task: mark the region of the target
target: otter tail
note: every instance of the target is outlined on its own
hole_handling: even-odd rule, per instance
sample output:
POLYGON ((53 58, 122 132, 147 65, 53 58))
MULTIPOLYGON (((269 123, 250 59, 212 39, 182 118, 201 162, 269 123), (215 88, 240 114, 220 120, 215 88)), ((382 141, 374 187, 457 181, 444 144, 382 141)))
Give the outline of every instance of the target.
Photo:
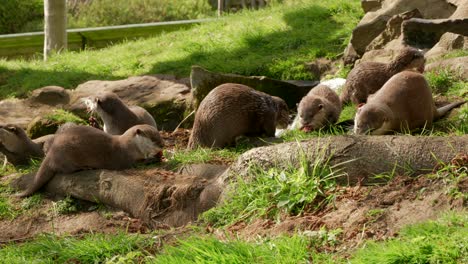
POLYGON ((438 119, 442 117, 452 110, 452 109, 464 104, 464 103, 468 102, 466 100, 465 101, 455 102, 442 107, 437 109, 436 112, 436 119, 438 119))
POLYGON ((24 191, 16 195, 18 197, 26 197, 31 195, 37 191, 43 186, 55 175, 55 171, 48 165, 49 163, 47 157, 42 163, 39 169, 34 178, 32 185, 31 185, 24 191))

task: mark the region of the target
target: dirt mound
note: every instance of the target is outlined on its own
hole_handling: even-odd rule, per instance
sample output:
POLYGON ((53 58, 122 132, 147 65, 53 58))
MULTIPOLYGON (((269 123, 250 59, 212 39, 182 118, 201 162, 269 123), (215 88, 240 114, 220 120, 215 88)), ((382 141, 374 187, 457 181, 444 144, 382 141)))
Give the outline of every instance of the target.
MULTIPOLYGON (((243 222, 237 223, 227 229, 233 234, 250 240, 259 236, 276 236, 282 234, 291 234, 298 231, 302 232, 309 230, 317 231, 321 229, 330 230, 340 230, 338 239, 342 241, 334 250, 345 248, 356 247, 365 239, 375 239, 380 240, 395 236, 403 226, 420 222, 425 220, 437 218, 441 213, 451 209, 462 210, 465 206, 462 199, 455 199, 448 194, 446 183, 441 179, 433 179, 423 176, 415 178, 403 177, 397 177, 388 184, 381 186, 364 186, 342 187, 334 203, 320 211, 299 216, 285 217, 278 224, 271 220, 260 219, 248 224, 243 222)), ((466 178, 457 184, 460 192, 467 192, 468 179, 466 178)))

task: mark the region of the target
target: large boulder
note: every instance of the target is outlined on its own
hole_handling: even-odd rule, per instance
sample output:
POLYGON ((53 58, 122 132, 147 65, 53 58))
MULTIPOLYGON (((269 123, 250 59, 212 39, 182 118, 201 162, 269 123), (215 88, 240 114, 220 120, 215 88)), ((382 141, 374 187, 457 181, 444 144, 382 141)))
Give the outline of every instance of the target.
POLYGON ((425 71, 434 71, 447 70, 458 76, 460 78, 466 80, 464 81, 468 81, 468 55, 463 57, 451 58, 438 61, 429 64, 425 67, 425 71))
POLYGON ((101 92, 114 92, 126 103, 130 105, 138 105, 146 109, 156 120, 159 129, 164 130, 173 130, 184 118, 189 109, 191 97, 191 89, 186 84, 172 80, 165 80, 149 74, 144 76, 137 76, 122 80, 112 81, 101 81, 97 80, 85 82, 72 91, 70 104, 65 108, 80 116, 86 116, 86 107, 81 99, 91 96, 93 96, 101 92))

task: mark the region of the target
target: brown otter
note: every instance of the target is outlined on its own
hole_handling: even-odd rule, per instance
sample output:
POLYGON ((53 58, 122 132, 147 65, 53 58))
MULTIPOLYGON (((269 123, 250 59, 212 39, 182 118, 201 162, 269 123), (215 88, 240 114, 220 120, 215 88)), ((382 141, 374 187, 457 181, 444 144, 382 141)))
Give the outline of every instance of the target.
POLYGON ((224 147, 234 142, 236 137, 243 135, 250 136, 260 136, 263 134, 270 137, 275 136, 275 127, 286 128, 289 120, 288 108, 284 100, 278 97, 272 96, 241 84, 227 83, 218 86, 211 91, 202 101, 196 113, 193 127, 187 148, 192 149, 198 146, 205 147, 214 147, 219 148, 224 147))
POLYGON ((143 108, 138 106, 132 106, 128 107, 115 93, 109 92, 105 92, 93 98, 85 98, 84 101, 89 111, 95 111, 100 116, 104 123, 104 131, 113 135, 121 135, 128 129, 133 126, 140 124, 147 124, 157 128, 154 118, 143 108))
POLYGON ((162 150, 164 144, 157 129, 154 126, 146 125, 136 125, 129 129, 122 135, 118 136, 110 135, 98 129, 87 126, 78 126, 69 128, 65 131, 56 135, 52 144, 38 171, 35 176, 32 184, 27 190, 17 195, 20 197, 28 196, 34 193, 50 180, 55 174, 62 173, 69 173, 84 169, 107 169, 116 170, 129 168, 137 162, 156 157, 162 150))
POLYGON ((415 48, 405 47, 393 61, 388 64, 375 62, 362 62, 355 67, 349 72, 345 86, 340 96, 341 104, 345 104, 350 101, 356 104, 365 103, 369 95, 374 93, 378 90, 394 75, 403 70, 416 68, 419 72, 423 73, 425 63, 424 54, 415 48))
POLYGON ((364 134, 369 133, 373 135, 380 135, 392 132, 407 131, 417 128, 431 126, 433 121, 443 116, 455 107, 456 107, 466 102, 456 102, 437 109, 433 100, 431 91, 427 82, 422 74, 411 71, 404 71, 392 77, 382 88, 369 98, 368 103, 360 106, 356 114, 355 119, 354 134, 364 134))
POLYGON ((298 128, 306 132, 319 129, 325 127, 326 125, 333 124, 337 122, 342 109, 341 101, 335 91, 325 85, 319 85, 313 88, 300 102, 298 108, 298 113, 294 123, 298 123, 298 128))
POLYGON ((31 159, 38 158, 42 158, 44 155, 44 153, 41 145, 35 142, 30 139, 22 128, 16 125, 12 124, 6 124, 4 125, 0 125, 0 151, 7 157, 7 161, 15 166, 22 165, 27 165, 31 159))

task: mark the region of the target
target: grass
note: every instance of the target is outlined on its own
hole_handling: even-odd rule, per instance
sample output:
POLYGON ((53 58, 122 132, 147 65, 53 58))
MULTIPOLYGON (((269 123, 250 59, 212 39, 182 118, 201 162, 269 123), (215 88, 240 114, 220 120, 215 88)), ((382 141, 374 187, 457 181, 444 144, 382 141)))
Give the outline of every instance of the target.
POLYGON ((380 263, 384 264, 433 263, 466 263, 468 259, 468 213, 466 211, 455 214, 450 214, 437 221, 430 221, 409 226, 403 228, 399 234, 399 237, 383 242, 369 242, 361 249, 356 252, 350 260, 350 263, 380 263))
POLYGON ((193 150, 179 149, 174 151, 170 151, 164 150, 164 156, 168 158, 168 163, 169 167, 176 167, 181 164, 201 163, 205 163, 217 161, 225 163, 233 162, 236 158, 246 151, 252 147, 244 144, 240 144, 235 147, 219 149, 199 148, 193 150))
POLYGON ((239 221, 249 221, 254 218, 263 217, 273 219, 277 219, 283 214, 297 215, 307 211, 314 211, 333 200, 335 196, 333 192, 336 186, 334 178, 341 176, 332 166, 328 165, 329 158, 325 157, 325 153, 317 151, 315 160, 309 162, 304 153, 299 153, 300 164, 298 168, 293 165, 283 169, 274 167, 266 171, 253 164, 250 168, 250 177, 246 179, 239 177, 230 186, 226 197, 221 204, 204 213, 202 217, 205 221, 215 226, 226 226, 239 221))
POLYGON ((334 58, 345 48, 352 30, 362 15, 360 1, 336 0, 311 1, 299 0, 288 0, 282 5, 274 5, 261 10, 248 10, 227 16, 217 21, 200 25, 187 30, 172 32, 151 38, 128 42, 100 50, 87 50, 80 52, 67 52, 53 56, 47 63, 39 60, 0 60, 0 98, 27 95, 31 90, 48 85, 57 85, 67 88, 74 88, 79 84, 92 79, 110 80, 126 78, 133 75, 161 73, 182 76, 189 76, 191 66, 195 64, 205 67, 209 70, 247 75, 263 75, 280 79, 312 79, 311 74, 304 68, 304 64, 320 57, 334 58))
POLYGON ((143 236, 120 233, 116 235, 96 234, 88 234, 81 237, 66 236, 58 237, 54 235, 40 235, 33 241, 21 244, 17 244, 13 243, 5 246, 0 249, 0 258, 3 263, 101 263, 106 261, 117 255, 126 254, 130 252, 141 251, 145 248, 151 246, 152 240, 143 238, 143 236))
POLYGON ((78 124, 87 124, 87 122, 74 114, 65 110, 61 109, 54 109, 53 112, 45 116, 45 118, 57 123, 62 124, 69 122, 75 123, 78 124))

